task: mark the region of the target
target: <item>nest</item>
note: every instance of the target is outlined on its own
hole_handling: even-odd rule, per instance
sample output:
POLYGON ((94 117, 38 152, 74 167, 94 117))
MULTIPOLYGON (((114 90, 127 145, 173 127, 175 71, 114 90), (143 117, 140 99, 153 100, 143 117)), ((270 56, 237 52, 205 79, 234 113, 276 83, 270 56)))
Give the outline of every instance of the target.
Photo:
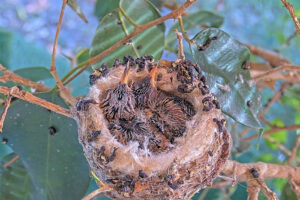
POLYGON ((104 194, 114 199, 189 199, 200 189, 211 185, 213 179, 217 177, 229 155, 231 147, 231 138, 225 127, 225 120, 221 112, 219 103, 214 95, 210 94, 208 86, 199 66, 187 60, 177 60, 172 62, 163 60, 155 64, 151 56, 144 56, 135 60, 130 56, 124 58, 123 62, 116 60, 114 65, 109 69, 105 64, 89 77, 91 86, 89 94, 77 104, 77 119, 79 130, 79 140, 83 147, 85 156, 91 168, 100 180, 111 186, 113 190, 104 194))

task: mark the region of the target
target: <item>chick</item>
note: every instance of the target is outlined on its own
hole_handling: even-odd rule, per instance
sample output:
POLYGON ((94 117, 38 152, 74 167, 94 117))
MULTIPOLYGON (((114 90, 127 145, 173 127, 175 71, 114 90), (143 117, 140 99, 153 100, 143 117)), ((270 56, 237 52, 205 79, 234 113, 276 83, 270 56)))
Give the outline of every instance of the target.
MULTIPOLYGON (((140 82, 138 84, 134 84, 133 88, 133 92, 135 96, 136 100, 136 105, 139 109, 143 109, 148 122, 151 126, 153 130, 152 133, 158 132, 164 136, 169 142, 173 143, 175 137, 179 137, 182 136, 186 129, 185 121, 187 120, 187 115, 183 111, 183 110, 177 102, 175 102, 174 98, 169 96, 164 92, 156 88, 155 83, 155 77, 157 69, 156 65, 150 72, 148 76, 140 82)), ((156 140, 156 144, 159 140, 163 141, 165 139, 160 139, 156 140)))
POLYGON ((122 118, 125 119, 129 119, 133 117, 135 113, 134 104, 135 106, 135 99, 131 89, 127 86, 129 72, 129 68, 128 65, 125 69, 120 81, 117 87, 113 89, 108 89, 105 94, 103 99, 101 102, 100 107, 103 108, 104 114, 106 118, 109 122, 112 122, 113 120, 122 118))
POLYGON ((157 92, 157 90, 155 87, 155 83, 154 78, 157 68, 157 66, 155 66, 150 72, 148 76, 141 81, 139 82, 134 83, 132 87, 133 87, 133 94, 135 95, 136 101, 136 107, 143 109, 148 107, 148 101, 149 101, 154 98, 157 92))

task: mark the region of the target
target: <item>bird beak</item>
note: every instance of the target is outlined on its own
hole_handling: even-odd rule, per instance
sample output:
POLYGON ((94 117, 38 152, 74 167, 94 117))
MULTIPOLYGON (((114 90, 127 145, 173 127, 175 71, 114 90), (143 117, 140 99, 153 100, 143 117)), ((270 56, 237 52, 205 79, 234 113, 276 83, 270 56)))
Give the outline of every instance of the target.
POLYGON ((124 70, 123 74, 120 80, 121 84, 124 84, 122 85, 127 84, 128 84, 129 70, 130 69, 129 66, 126 66, 124 70))
POLYGON ((155 78, 156 72, 158 67, 156 66, 153 68, 152 69, 149 74, 149 75, 151 79, 151 84, 154 88, 155 86, 155 78))

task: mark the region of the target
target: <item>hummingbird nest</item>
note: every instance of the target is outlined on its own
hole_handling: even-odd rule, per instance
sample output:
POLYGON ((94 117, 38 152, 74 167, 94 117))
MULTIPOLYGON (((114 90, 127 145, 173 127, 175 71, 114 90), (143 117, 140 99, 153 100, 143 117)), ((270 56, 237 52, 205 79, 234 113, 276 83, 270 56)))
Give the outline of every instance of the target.
POLYGON ((105 64, 90 76, 91 89, 88 95, 77 104, 79 133, 79 140, 83 147, 84 153, 91 168, 99 179, 112 187, 113 191, 108 191, 105 195, 114 199, 189 199, 202 188, 211 185, 213 179, 217 177, 229 155, 231 147, 231 138, 225 127, 225 120, 221 112, 219 103, 214 95, 210 94, 208 86, 199 66, 188 60, 179 59, 173 62, 163 60, 155 64, 152 56, 144 56, 135 60, 129 56, 124 58, 123 62, 116 60, 113 66, 109 70, 105 64))

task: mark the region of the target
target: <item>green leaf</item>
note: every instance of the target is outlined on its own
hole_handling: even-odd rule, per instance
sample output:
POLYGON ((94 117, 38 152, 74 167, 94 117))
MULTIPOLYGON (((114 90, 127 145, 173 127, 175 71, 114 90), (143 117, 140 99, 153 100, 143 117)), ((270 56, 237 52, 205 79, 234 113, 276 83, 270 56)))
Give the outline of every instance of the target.
POLYGON ((16 156, 18 156, 14 153, 12 153, 8 155, 1 159, 0 166, 0 199, 15 200, 28 200, 33 199, 34 186, 30 177, 28 173, 21 160, 19 159, 18 159, 7 167, 5 168, 4 169, 3 164, 9 161, 15 157, 16 156))
POLYGON ((242 68, 242 66, 249 58, 249 50, 239 42, 235 40, 226 33, 216 28, 209 28, 199 32, 193 39, 196 42, 190 46, 191 51, 194 59, 200 66, 205 73, 209 87, 211 92, 216 95, 222 106, 222 111, 237 121, 247 126, 255 128, 260 128, 261 126, 257 116, 259 110, 261 98, 255 86, 249 85, 250 75, 249 71, 242 68), (211 41, 207 48, 201 51, 198 50, 198 45, 203 46, 206 44, 209 39, 217 36, 217 39, 211 41), (247 101, 250 101, 251 107, 247 106, 247 101))
POLYGON ((10 44, 12 40, 12 34, 10 32, 2 31, 0 28, 0 64, 1 64, 6 67, 8 67, 9 66, 10 56, 11 47, 10 44))
POLYGON ((88 48, 84 48, 82 49, 77 53, 76 58, 76 63, 78 64, 82 63, 86 61, 90 58, 89 55, 89 50, 88 48))
POLYGON ((88 23, 88 22, 83 12, 79 6, 77 2, 77 0, 68 0, 67 3, 76 14, 86 23, 88 23))
POLYGON ((8 145, 4 144, 1 142, 0 145, 0 159, 5 156, 11 153, 12 153, 12 151, 10 147, 8 145))
MULTIPOLYGON (((190 36, 195 34, 200 31, 198 30, 203 28, 203 26, 219 28, 222 25, 224 20, 222 16, 217 15, 212 12, 203 10, 197 12, 185 15, 186 16, 182 17, 183 23, 184 28, 188 36, 190 36)), ((180 27, 178 21, 177 22, 177 23, 173 25, 170 29, 166 38, 166 43, 169 48, 175 49, 177 43, 177 39, 176 35, 174 31, 176 28, 179 32, 180 31, 180 27)))
MULTIPOLYGON (((36 188, 36 194, 42 199, 52 200, 63 199, 81 199, 87 190, 89 183, 89 167, 83 155, 82 149, 78 142, 77 135, 77 129, 75 121, 66 117, 50 112, 46 109, 30 103, 19 100, 15 100, 11 105, 7 114, 2 135, 8 139, 8 144, 20 158, 24 164, 36 188), (55 135, 50 135, 50 127, 54 128, 55 135)), ((61 106, 66 107, 62 99, 54 92, 40 93, 35 96, 45 99, 61 106)))
MULTIPOLYGON (((164 40, 165 24, 161 24, 150 28, 132 38, 132 42, 130 44, 126 44, 122 45, 99 62, 92 67, 98 68, 101 63, 105 63, 111 66, 116 58, 122 59, 124 55, 125 56, 132 55, 130 56, 136 57, 144 55, 152 55, 156 60, 160 59, 163 52, 164 46, 164 40)), ((91 48, 90 49, 90 57, 93 57, 97 55, 110 47, 114 44, 122 39, 133 31, 134 26, 127 21, 118 10, 118 8, 105 16, 101 21, 94 36, 91 48), (123 22, 120 24, 121 20, 123 22)), ((160 14, 153 4, 148 1, 144 0, 120 0, 120 6, 125 12, 128 16, 138 24, 144 24, 160 17, 160 14)))
POLYGON ((94 9, 94 15, 98 17, 98 19, 101 19, 110 12, 115 9, 119 7, 119 1, 121 0, 97 0, 94 9))
POLYGON ((43 67, 27 67, 29 68, 24 68, 15 70, 14 73, 24 78, 30 79, 32 81, 36 81, 34 82, 40 81, 46 79, 52 78, 52 76, 50 72, 47 68, 43 67))
MULTIPOLYGON (((35 66, 49 66, 50 69, 51 61, 51 56, 47 50, 29 42, 27 42, 19 35, 12 32, 8 32, 0 28, 0 63, 5 67, 12 71, 23 68, 35 66)), ((62 56, 57 56, 56 64, 59 75, 65 74, 69 70, 67 66, 68 66, 68 62, 66 62, 66 59, 61 57, 62 56)))
POLYGON ((157 7, 160 8, 163 6, 164 0, 151 0, 149 1, 157 7))

